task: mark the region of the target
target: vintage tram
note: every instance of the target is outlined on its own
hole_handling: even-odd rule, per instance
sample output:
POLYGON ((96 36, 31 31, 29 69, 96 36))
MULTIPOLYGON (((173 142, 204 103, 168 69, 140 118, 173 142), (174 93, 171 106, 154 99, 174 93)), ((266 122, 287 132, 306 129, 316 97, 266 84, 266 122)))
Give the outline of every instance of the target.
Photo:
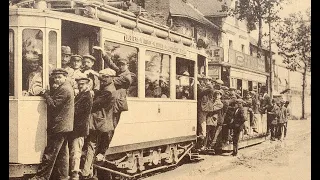
MULTIPOLYGON (((197 74, 207 74, 208 68, 206 51, 196 48, 192 38, 172 31, 169 28, 140 17, 132 13, 92 1, 49 0, 25 1, 9 6, 9 177, 22 177, 27 174, 35 173, 46 144, 46 134, 47 112, 45 100, 39 96, 24 95, 26 80, 24 56, 27 48, 32 48, 37 50, 41 56, 40 61, 42 80, 42 86, 48 89, 49 81, 49 75, 52 68, 61 67, 61 46, 66 45, 71 47, 73 53, 82 55, 93 52, 92 46, 102 46, 116 58, 126 58, 129 63, 129 69, 135 76, 128 93, 128 101, 129 111, 123 112, 112 141, 107 151, 106 166, 96 166, 96 167, 125 177, 130 178, 152 171, 176 165, 186 155, 191 156, 191 151, 196 141, 197 115, 197 74), (162 94, 149 93, 149 88, 156 88, 160 81, 165 89, 162 94)), ((95 63, 95 70, 100 70, 104 68, 105 62, 101 59, 95 63)), ((260 133, 265 133, 265 125, 261 122, 260 133)), ((249 145, 247 141, 243 141, 242 146, 249 145)))

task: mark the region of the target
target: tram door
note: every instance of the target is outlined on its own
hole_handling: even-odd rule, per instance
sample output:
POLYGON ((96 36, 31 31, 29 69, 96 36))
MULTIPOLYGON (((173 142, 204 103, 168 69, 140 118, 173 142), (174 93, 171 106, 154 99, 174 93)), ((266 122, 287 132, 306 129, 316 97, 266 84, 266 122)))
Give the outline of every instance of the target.
POLYGON ((93 54, 93 50, 92 47, 95 46, 100 46, 100 40, 99 38, 100 28, 84 24, 68 21, 62 20, 61 27, 61 45, 64 46, 68 46, 71 48, 71 52, 74 54, 83 55, 88 54, 92 55, 96 58, 97 62, 93 65, 92 69, 98 71, 102 69, 102 62, 101 58, 97 54, 93 54))

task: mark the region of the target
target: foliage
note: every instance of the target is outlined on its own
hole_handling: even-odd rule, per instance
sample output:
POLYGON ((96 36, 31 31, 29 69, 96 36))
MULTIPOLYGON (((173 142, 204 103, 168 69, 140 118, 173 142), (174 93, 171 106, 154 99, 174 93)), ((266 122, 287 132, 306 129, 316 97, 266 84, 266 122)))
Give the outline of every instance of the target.
POLYGON ((309 8, 306 12, 307 20, 303 19, 303 14, 300 12, 294 14, 290 14, 288 18, 285 18, 283 23, 279 23, 276 27, 273 28, 276 34, 274 41, 279 49, 279 53, 284 59, 283 61, 291 71, 295 71, 299 69, 302 70, 306 67, 306 70, 311 71, 310 66, 311 68, 311 12, 309 8))
POLYGON ((239 0, 239 2, 235 4, 234 8, 222 8, 226 11, 227 11, 229 15, 237 18, 237 19, 242 21, 245 20, 247 21, 247 26, 249 31, 255 30, 257 26, 259 30, 258 45, 260 51, 261 53, 261 44, 263 33, 262 35, 262 30, 263 22, 266 23, 270 23, 278 21, 280 18, 278 15, 279 10, 283 9, 282 8, 282 2, 285 0, 239 0))

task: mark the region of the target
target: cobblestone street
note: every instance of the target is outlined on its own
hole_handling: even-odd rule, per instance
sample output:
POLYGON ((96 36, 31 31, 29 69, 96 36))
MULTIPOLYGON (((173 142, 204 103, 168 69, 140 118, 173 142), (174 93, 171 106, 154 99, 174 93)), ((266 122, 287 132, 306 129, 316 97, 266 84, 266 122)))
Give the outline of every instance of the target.
POLYGON ((227 154, 219 156, 203 156, 205 160, 198 163, 189 164, 185 164, 173 170, 147 178, 148 180, 165 179, 203 179, 226 180, 240 179, 251 180, 279 179, 284 180, 307 180, 311 179, 311 121, 295 121, 289 121, 288 136, 284 141, 277 141, 273 142, 268 140, 258 145, 242 149, 239 152, 240 156, 236 157, 228 156, 227 154))

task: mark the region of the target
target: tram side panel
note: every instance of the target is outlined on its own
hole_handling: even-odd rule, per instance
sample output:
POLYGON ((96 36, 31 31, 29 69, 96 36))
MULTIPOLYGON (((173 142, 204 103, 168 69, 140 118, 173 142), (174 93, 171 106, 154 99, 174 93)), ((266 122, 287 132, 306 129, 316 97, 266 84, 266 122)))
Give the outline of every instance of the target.
POLYGON ((196 136, 196 126, 197 122, 196 107, 196 102, 183 102, 175 101, 171 102, 169 100, 164 102, 146 101, 128 101, 129 111, 124 112, 121 114, 121 118, 119 124, 116 129, 108 151, 108 154, 118 153, 119 149, 117 147, 122 147, 121 151, 133 150, 125 147, 130 145, 139 144, 139 148, 147 148, 147 146, 159 141, 163 143, 178 142, 195 140, 196 136), (118 149, 116 152, 115 149, 118 149))
POLYGON ((42 155, 46 145, 47 131, 46 133, 47 119, 47 111, 45 101, 36 99, 38 100, 28 100, 10 101, 9 106, 9 119, 9 138, 10 142, 9 147, 9 163, 30 164, 36 164, 40 163, 42 155))

